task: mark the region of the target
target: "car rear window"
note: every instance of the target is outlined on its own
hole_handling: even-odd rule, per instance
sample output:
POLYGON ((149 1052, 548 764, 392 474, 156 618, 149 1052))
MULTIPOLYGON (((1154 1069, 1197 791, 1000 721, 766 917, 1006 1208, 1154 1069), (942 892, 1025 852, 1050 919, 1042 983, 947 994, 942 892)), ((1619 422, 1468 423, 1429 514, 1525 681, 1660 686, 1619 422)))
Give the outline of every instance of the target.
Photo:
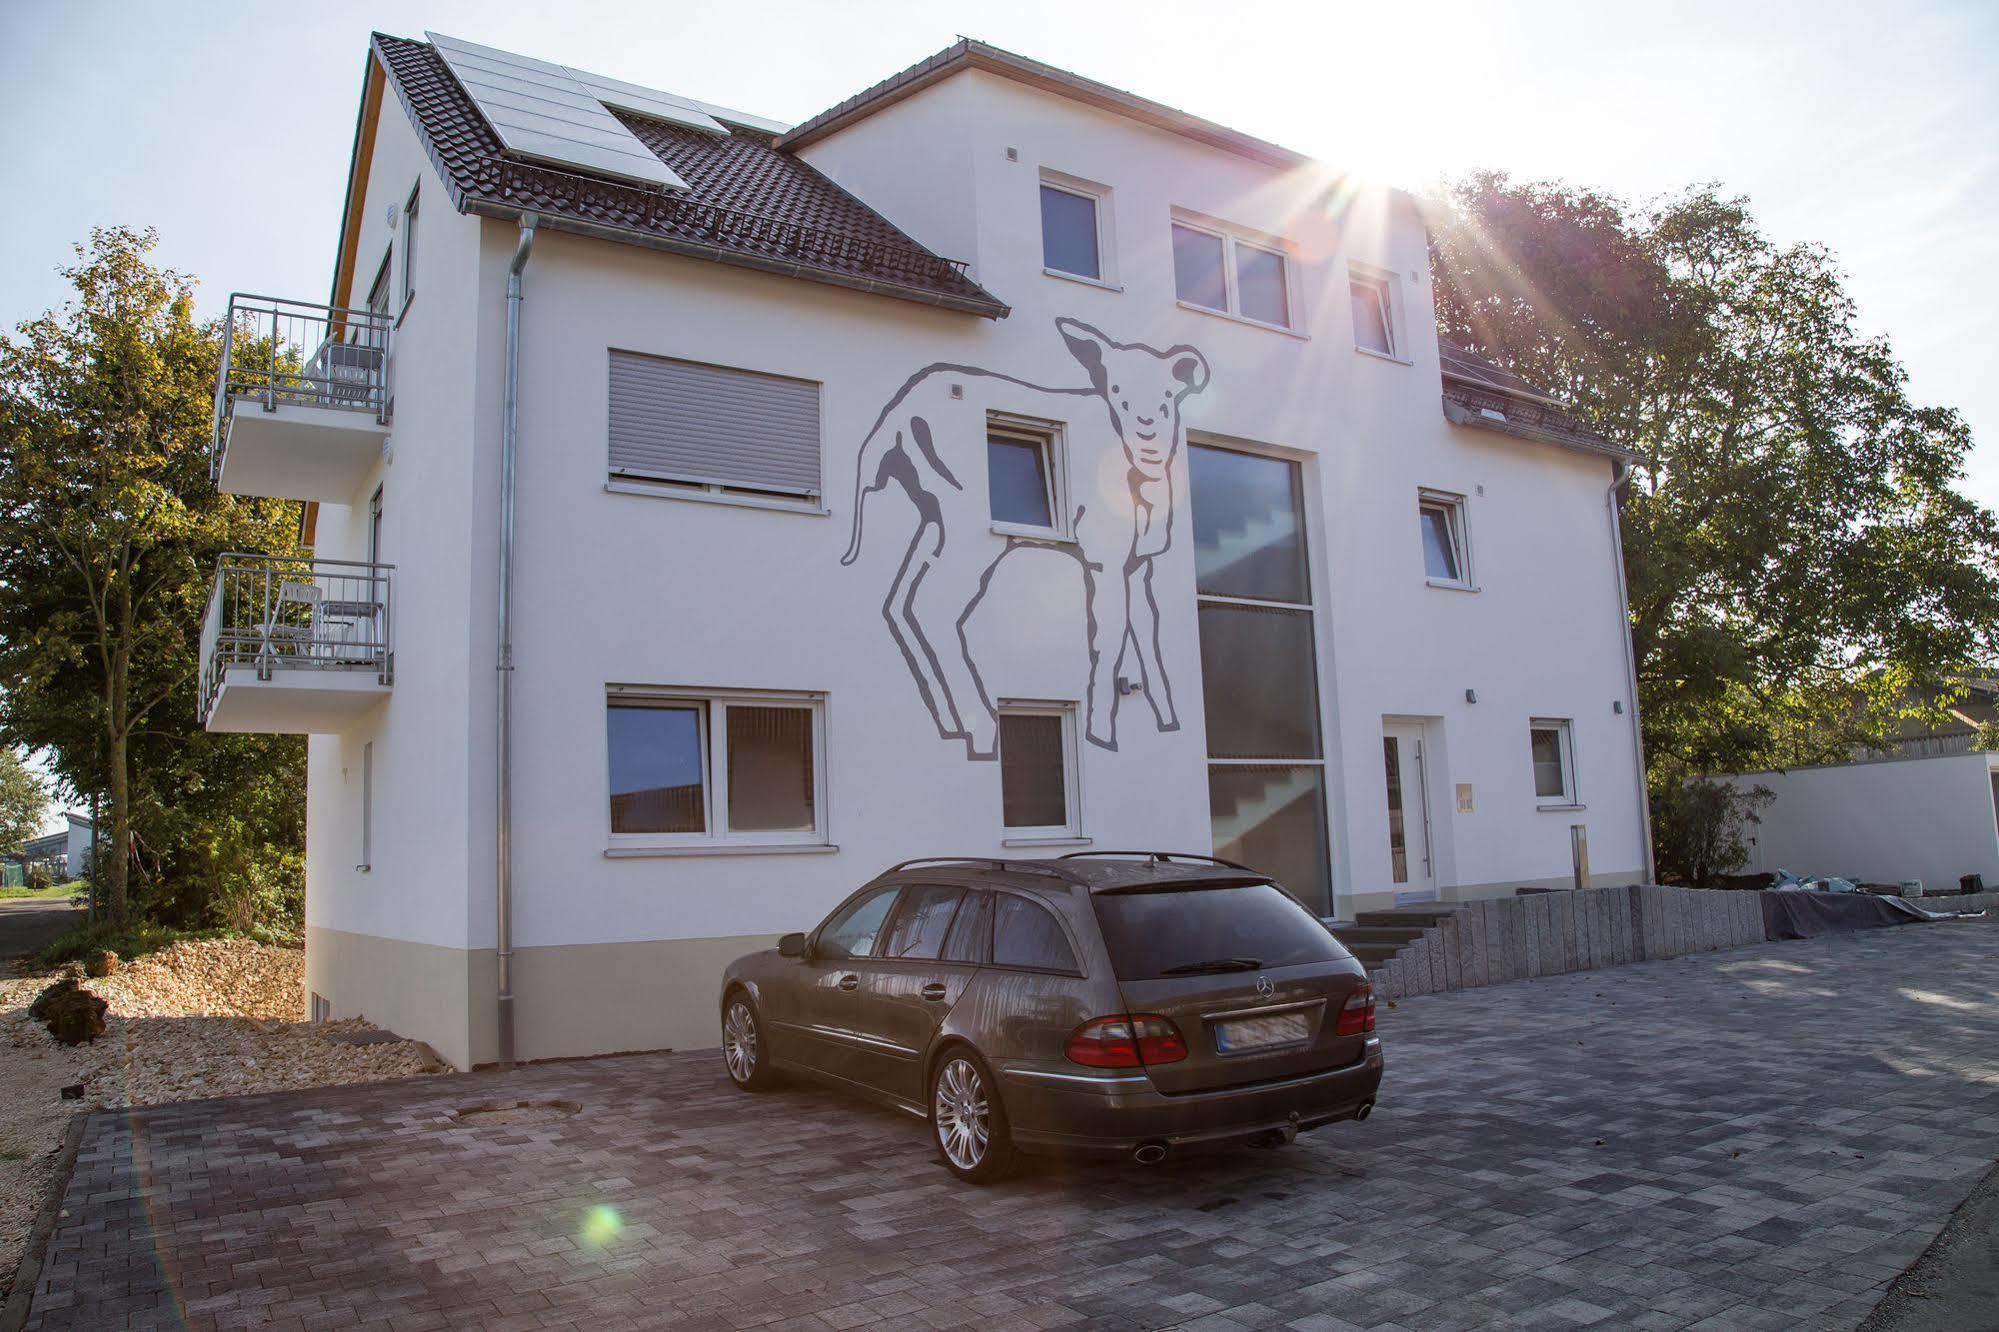
POLYGON ((1294 900, 1269 883, 1100 894, 1091 899, 1117 976, 1124 980, 1146 980, 1186 974, 1206 963, 1238 960, 1259 969, 1335 960, 1344 953, 1322 924, 1294 900))

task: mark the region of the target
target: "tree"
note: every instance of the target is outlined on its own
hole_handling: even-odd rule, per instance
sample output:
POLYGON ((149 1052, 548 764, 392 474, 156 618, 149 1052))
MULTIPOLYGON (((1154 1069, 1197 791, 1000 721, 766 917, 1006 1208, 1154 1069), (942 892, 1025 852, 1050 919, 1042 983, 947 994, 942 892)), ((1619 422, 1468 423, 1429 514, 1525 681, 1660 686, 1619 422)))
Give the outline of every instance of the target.
POLYGON ((1898 714, 1918 715, 1911 698, 1948 699, 1951 672, 1989 661, 1999 629, 1999 519, 1957 490, 1973 440, 1956 411, 1911 403, 1904 373, 1885 338, 1863 336, 1833 257, 1817 245, 1776 246, 1757 227, 1745 201, 1700 187, 1640 211, 1601 193, 1486 174, 1461 182, 1442 203, 1433 226, 1432 267, 1440 332, 1570 400, 1588 422, 1641 455, 1624 509, 1625 553, 1646 741, 1655 792, 1686 774, 1826 761, 1885 735, 1898 714))
POLYGON ((0 739, 50 751, 56 773, 74 790, 101 793, 107 822, 103 870, 107 912, 115 922, 127 918, 129 873, 140 840, 134 816, 148 806, 156 821, 180 799, 160 778, 172 776, 174 756, 198 751, 209 758, 231 738, 206 736, 193 718, 198 636, 216 556, 230 548, 290 552, 295 510, 285 502, 220 496, 209 481, 208 452, 219 329, 195 321, 191 281, 148 262, 155 233, 114 227, 96 230, 64 274, 76 291, 73 300, 0 338, 0 693, 0 739), (149 751, 166 769, 135 774, 135 755, 149 751))
POLYGON ((48 795, 41 781, 23 762, 18 752, 11 748, 0 748, 0 851, 15 852, 38 832, 48 806, 48 795))

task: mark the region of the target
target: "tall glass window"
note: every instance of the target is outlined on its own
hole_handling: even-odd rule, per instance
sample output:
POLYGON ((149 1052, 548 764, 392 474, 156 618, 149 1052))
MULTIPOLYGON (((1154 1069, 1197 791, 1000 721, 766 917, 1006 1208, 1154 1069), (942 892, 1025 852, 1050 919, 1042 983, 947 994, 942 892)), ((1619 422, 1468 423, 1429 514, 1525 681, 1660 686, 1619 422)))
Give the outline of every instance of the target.
POLYGON ((1209 763, 1211 817, 1216 853, 1269 874, 1323 915, 1331 909, 1324 761, 1301 472, 1297 464, 1276 458, 1200 445, 1189 447, 1190 489, 1209 763))

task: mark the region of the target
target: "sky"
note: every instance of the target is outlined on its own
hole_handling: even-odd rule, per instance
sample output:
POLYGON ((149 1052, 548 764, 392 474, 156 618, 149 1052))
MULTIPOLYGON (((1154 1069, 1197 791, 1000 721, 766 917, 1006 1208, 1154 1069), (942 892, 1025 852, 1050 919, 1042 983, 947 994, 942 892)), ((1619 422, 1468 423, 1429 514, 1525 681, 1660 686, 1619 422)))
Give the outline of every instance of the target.
POLYGON ((0 244, 0 327, 9 327, 65 299, 58 268, 92 226, 127 222, 160 230, 159 260, 200 279, 203 308, 218 312, 231 290, 321 300, 328 289, 370 30, 420 38, 426 28, 778 119, 800 121, 968 34, 1392 183, 1417 189, 1481 167, 1590 185, 1639 201, 1707 181, 1744 196, 1777 242, 1820 242, 1840 258, 1865 331, 1890 337, 1917 401, 1959 408, 1978 439, 1965 489, 1999 508, 1999 337, 1999 3, 1620 3, 1268 2, 1255 8, 1154 2, 763 0, 754 5, 625 0, 510 5, 499 0, 297 5, 186 0, 0 0, 0 115, 13 205, 0 244))

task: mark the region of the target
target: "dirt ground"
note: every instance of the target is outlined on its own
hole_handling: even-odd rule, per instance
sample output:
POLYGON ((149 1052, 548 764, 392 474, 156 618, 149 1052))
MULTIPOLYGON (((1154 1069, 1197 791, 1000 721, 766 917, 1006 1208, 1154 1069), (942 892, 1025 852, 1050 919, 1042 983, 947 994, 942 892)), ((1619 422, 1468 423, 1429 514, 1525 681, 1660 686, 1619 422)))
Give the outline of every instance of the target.
POLYGON ((11 1286, 25 1240, 61 1162, 64 1132, 72 1116, 94 1109, 146 1105, 305 1087, 372 1082, 442 1070, 432 1054, 420 1043, 394 1040, 351 1043, 369 1030, 365 1022, 310 1024, 302 1021, 303 952, 242 940, 183 942, 85 984, 109 1003, 106 1034, 90 1045, 64 1048, 27 1014, 28 1005, 55 977, 50 973, 0 979, 0 1299, 11 1286), (64 1100, 62 1089, 81 1085, 80 1097, 64 1100))

